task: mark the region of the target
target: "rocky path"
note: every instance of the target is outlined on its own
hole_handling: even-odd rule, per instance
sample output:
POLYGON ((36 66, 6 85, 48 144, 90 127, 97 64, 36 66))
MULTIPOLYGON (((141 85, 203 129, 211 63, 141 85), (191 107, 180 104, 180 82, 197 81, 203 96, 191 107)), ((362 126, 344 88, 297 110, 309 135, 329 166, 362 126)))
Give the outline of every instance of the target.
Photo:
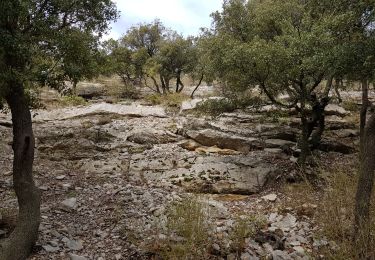
MULTIPOLYGON (((215 120, 201 119, 182 114, 169 115, 160 107, 98 103, 85 107, 60 109, 51 111, 34 111, 34 125, 37 142, 36 160, 34 169, 36 182, 43 193, 42 220, 38 244, 31 259, 151 259, 150 246, 165 236, 155 223, 166 220, 165 211, 173 201, 184 201, 191 193, 201 194, 200 198, 215 212, 211 215, 214 232, 210 241, 212 248, 210 259, 225 259, 308 259, 319 246, 326 245, 327 241, 314 239, 314 224, 309 215, 299 214, 296 208, 282 208, 288 198, 272 188, 278 179, 295 178, 296 170, 295 163, 298 152, 296 145, 298 131, 296 119, 280 123, 267 123, 262 115, 237 112, 223 115, 215 120), (241 252, 232 252, 233 239, 230 234, 236 227, 234 216, 244 217, 253 215, 264 220, 260 231, 255 237, 247 238, 241 252)), ((16 207, 16 201, 11 186, 11 132, 8 115, 0 115, 0 176, 0 191, 5 202, 0 219, 12 215, 11 209, 16 207)), ((338 143, 328 138, 324 141, 330 148, 335 147, 339 152, 352 153, 357 134, 346 121, 336 115, 327 119, 328 129, 335 131, 338 125, 344 142, 338 143)), ((300 205, 304 213, 314 211, 317 206, 313 204, 300 205)), ((9 226, 0 226, 0 238, 9 232, 9 226)))

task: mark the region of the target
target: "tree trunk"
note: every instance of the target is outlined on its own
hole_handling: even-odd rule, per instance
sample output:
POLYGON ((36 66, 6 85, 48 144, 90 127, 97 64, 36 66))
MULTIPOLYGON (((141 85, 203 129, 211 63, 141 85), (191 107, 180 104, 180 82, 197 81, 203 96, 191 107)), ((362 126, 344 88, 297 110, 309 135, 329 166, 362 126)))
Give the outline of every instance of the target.
POLYGON ((316 100, 312 105, 312 112, 310 120, 308 120, 308 138, 312 137, 311 138, 310 142, 311 146, 311 150, 317 149, 320 144, 322 135, 325 129, 325 107, 328 105, 329 99, 328 97, 324 97, 319 100, 316 100), (314 132, 314 128, 316 128, 315 130, 314 132))
POLYGON ((176 77, 177 78, 176 83, 176 93, 181 93, 184 88, 184 85, 181 80, 181 70, 179 70, 176 77), (181 85, 181 89, 180 87, 181 85))
POLYGON ((374 182, 375 162, 375 115, 372 115, 366 126, 362 137, 363 145, 361 152, 361 165, 359 178, 356 195, 355 206, 355 239, 358 243, 358 241, 366 241, 368 237, 367 231, 369 231, 370 215, 371 198, 373 189, 374 182))
POLYGON ((310 152, 308 139, 309 139, 308 121, 305 109, 302 109, 301 112, 301 117, 302 131, 301 136, 299 142, 299 146, 301 150, 301 153, 298 159, 299 164, 300 164, 303 171, 304 172, 305 172, 306 166, 306 161, 308 156, 310 152))
POLYGON ((178 87, 178 93, 181 93, 184 88, 184 85, 180 79, 179 77, 178 82, 178 86, 180 86, 182 87, 178 87))
POLYGON ((171 93, 170 90, 170 78, 165 78, 164 80, 166 88, 166 92, 170 94, 171 93))
MULTIPOLYGON (((157 93, 161 94, 160 88, 158 83, 157 82, 157 81, 152 75, 151 78, 153 80, 157 93)), ((145 81, 147 84, 146 80, 145 81)))
POLYGON ((12 91, 6 98, 12 114, 13 130, 13 149, 14 153, 13 170, 13 177, 14 189, 18 200, 19 210, 17 224, 14 230, 9 237, 0 243, 0 259, 5 260, 23 260, 27 258, 37 240, 40 221, 40 192, 35 186, 32 173, 32 169, 34 157, 34 138, 33 134, 31 114, 28 106, 28 102, 21 84, 16 84, 11 87, 12 91))
POLYGON ((361 152, 363 147, 364 141, 364 133, 366 124, 367 114, 369 104, 368 95, 368 81, 365 79, 363 79, 361 83, 362 91, 362 105, 360 113, 360 150, 361 152))
POLYGON ((167 93, 167 89, 165 81, 163 76, 161 75, 160 74, 160 78, 162 89, 163 94, 166 95, 167 93))
POLYGON ((73 91, 72 95, 75 96, 77 96, 77 88, 78 80, 74 80, 73 83, 73 91))
POLYGON ((329 93, 331 89, 333 81, 333 76, 329 76, 327 79, 326 85, 324 90, 323 97, 329 97, 329 93))
POLYGON ((181 73, 179 70, 176 75, 176 87, 175 92, 178 93, 180 92, 179 88, 180 84, 180 79, 181 73))
POLYGON ((340 87, 342 90, 344 86, 343 81, 342 79, 336 79, 336 83, 335 81, 336 85, 335 83, 334 88, 339 104, 341 104, 343 100, 342 99, 341 95, 340 94, 340 87))
POLYGON ((202 73, 199 81, 195 88, 191 94, 191 99, 195 98, 194 97, 194 95, 197 90, 201 84, 203 80, 204 76, 204 74, 202 73))

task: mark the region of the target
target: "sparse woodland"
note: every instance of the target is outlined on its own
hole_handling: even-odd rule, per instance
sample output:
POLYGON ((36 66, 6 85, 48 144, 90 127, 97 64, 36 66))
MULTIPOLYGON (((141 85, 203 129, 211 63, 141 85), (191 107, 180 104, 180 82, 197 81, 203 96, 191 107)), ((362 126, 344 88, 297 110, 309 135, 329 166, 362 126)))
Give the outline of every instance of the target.
POLYGON ((2 202, 0 206, 0 260, 47 259, 228 259, 375 259, 375 209, 373 203, 375 164, 375 115, 373 110, 375 69, 375 0, 223 0, 222 9, 211 14, 211 28, 202 28, 199 35, 185 36, 156 19, 148 23, 135 24, 118 39, 103 40, 103 36, 121 15, 113 0, 1 0, 0 5, 0 191, 2 202))

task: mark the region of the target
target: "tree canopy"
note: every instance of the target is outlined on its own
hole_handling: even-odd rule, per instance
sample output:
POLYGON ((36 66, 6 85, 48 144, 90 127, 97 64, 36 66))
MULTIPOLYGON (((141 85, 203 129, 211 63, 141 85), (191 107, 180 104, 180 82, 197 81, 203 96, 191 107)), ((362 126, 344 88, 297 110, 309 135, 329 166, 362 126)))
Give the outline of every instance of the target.
POLYGON ((47 76, 58 68, 73 81, 82 75, 89 76, 93 72, 91 59, 96 48, 100 37, 108 28, 108 21, 117 18, 117 12, 113 3, 109 0, 103 1, 96 0, 88 2, 84 1, 63 0, 24 1, 1 1, 0 6, 0 28, 1 32, 0 47, 0 66, 1 92, 4 97, 12 88, 12 84, 5 84, 10 80, 17 80, 25 82, 29 85, 39 80, 48 78, 47 76))
MULTIPOLYGON (((87 54, 93 52, 101 36, 108 28, 110 21, 116 19, 118 14, 114 3, 110 0, 94 0, 90 1, 78 0, 2 0, 0 5, 0 101, 6 101, 12 114, 13 130, 13 149, 14 153, 13 166, 13 180, 15 192, 18 199, 19 211, 17 225, 9 237, 0 243, 0 259, 26 259, 37 239, 40 217, 40 194, 34 183, 32 170, 35 144, 32 127, 31 115, 29 109, 30 104, 27 90, 36 86, 36 83, 49 78, 51 72, 55 72, 57 67, 63 72, 59 75, 63 75, 75 80, 83 75, 89 75, 89 68, 83 68, 86 62, 87 54)), ((60 76, 56 78, 65 79, 60 76)))
MULTIPOLYGON (((324 107, 329 103, 328 94, 332 84, 332 78, 349 73, 348 69, 365 58, 351 55, 350 50, 354 51, 358 54, 364 54, 358 46, 353 47, 350 37, 356 37, 353 32, 362 33, 355 26, 366 18, 358 14, 368 14, 361 8, 367 5, 356 5, 347 1, 301 1, 297 0, 277 1, 266 0, 262 1, 229 0, 224 2, 222 11, 213 14, 213 26, 207 51, 210 55, 210 60, 214 69, 216 77, 236 91, 240 89, 259 88, 273 103, 286 108, 295 108, 301 116, 302 129, 301 144, 302 151, 309 151, 307 143, 315 126, 320 125, 316 133, 312 138, 312 145, 318 145, 324 124, 324 107), (323 79, 327 81, 327 87, 322 87, 323 79), (287 94, 288 98, 280 98, 280 94, 287 94)), ((365 41, 367 50, 369 41, 365 41)))
POLYGON ((166 94, 171 91, 170 82, 176 80, 176 92, 182 91, 184 85, 181 79, 182 75, 192 73, 197 64, 197 51, 194 39, 190 37, 186 38, 180 35, 176 32, 165 27, 158 19, 153 22, 148 24, 140 24, 129 29, 125 35, 118 41, 112 40, 106 43, 109 54, 109 62, 114 72, 122 78, 125 84, 129 84, 131 82, 142 83, 157 92, 166 94), (153 87, 149 86, 148 80, 152 81, 153 87))

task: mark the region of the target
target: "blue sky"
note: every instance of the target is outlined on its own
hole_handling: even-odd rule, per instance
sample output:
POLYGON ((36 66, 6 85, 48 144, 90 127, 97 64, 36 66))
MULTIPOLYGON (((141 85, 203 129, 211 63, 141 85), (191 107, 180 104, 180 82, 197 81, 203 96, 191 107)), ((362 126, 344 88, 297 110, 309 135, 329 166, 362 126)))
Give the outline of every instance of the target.
POLYGON ((116 23, 112 25, 112 30, 106 38, 118 38, 122 35, 133 25, 146 22, 146 23, 151 22, 156 18, 160 19, 163 24, 167 27, 177 31, 185 36, 198 34, 201 27, 210 27, 211 23, 210 14, 215 11, 220 10, 222 5, 222 0, 114 0, 121 13, 121 17, 116 23))

